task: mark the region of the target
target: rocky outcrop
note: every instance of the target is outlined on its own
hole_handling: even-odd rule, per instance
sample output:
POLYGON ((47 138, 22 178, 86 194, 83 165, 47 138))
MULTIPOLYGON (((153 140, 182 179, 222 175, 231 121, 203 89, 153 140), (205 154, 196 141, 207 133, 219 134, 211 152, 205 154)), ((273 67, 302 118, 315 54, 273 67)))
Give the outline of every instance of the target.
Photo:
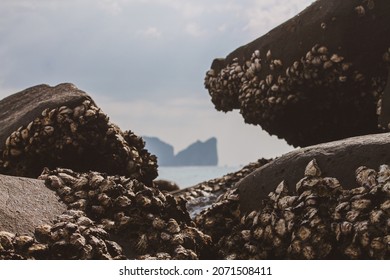
POLYGON ((66 207, 65 203, 61 202, 55 192, 47 188, 43 180, 39 180, 27 178, 23 178, 0 175, 0 231, 9 231, 20 235, 27 234, 31 235, 34 234, 35 228, 43 224, 52 224, 53 219, 58 215, 65 211, 66 207))
POLYGON ((295 150, 280 157, 261 167, 241 180, 237 183, 240 193, 240 202, 242 211, 251 211, 261 207, 259 201, 265 199, 283 180, 290 193, 294 190, 295 186, 302 177, 308 162, 315 158, 322 171, 322 174, 328 177, 336 177, 344 188, 351 188, 356 185, 355 170, 361 166, 366 166, 373 169, 377 169, 380 164, 390 164, 390 133, 379 134, 356 137, 308 147, 295 150))
POLYGON ((149 151, 157 156, 158 160, 158 164, 161 166, 212 166, 218 164, 217 139, 213 137, 205 141, 206 142, 197 141, 175 155, 173 151, 173 146, 166 143, 155 137, 143 137, 146 143, 146 147, 149 151))
POLYGON ((115 125, 109 122, 109 118, 96 105, 90 97, 71 84, 62 84, 55 87, 43 85, 30 88, 6 98, 0 101, 0 108, 4 109, 6 113, 1 115, 0 121, 6 128, 1 130, 0 155, 0 173, 19 176, 36 177, 41 173, 43 168, 67 167, 80 171, 94 170, 113 174, 124 175, 149 183, 157 176, 157 167, 156 158, 145 149, 143 140, 130 131, 123 132, 115 125))
MULTIPOLYGON (((153 180, 157 175, 156 158, 145 149, 143 140, 130 131, 123 132, 116 126, 109 122, 108 118, 90 98, 82 99, 64 105, 58 97, 52 105, 40 112, 40 106, 30 120, 24 119, 17 128, 6 137, 0 154, 1 172, 26 176, 35 176, 42 173, 39 180, 6 176, 2 177, 0 212, 4 214, 0 230, 0 259, 118 259, 127 258, 150 259, 186 259, 211 258, 211 238, 195 228, 185 207, 185 201, 181 198, 161 193, 153 180), (88 170, 85 174, 58 166, 63 166, 78 170, 88 170), (35 184, 41 186, 42 190, 35 188, 35 184), (31 182, 32 186, 25 187, 31 182), (55 190, 58 196, 51 191, 55 190)), ((61 95, 68 87, 78 93, 73 85, 66 84, 51 88, 39 86, 14 95, 0 102, 12 107, 13 102, 17 102, 27 93, 35 93, 42 88, 52 94, 61 95)), ((31 108, 33 104, 21 104, 18 108, 23 112, 26 106, 31 108)), ((45 104, 45 96, 39 101, 45 104)))
MULTIPOLYGON (((345 189, 336 178, 324 176, 315 160, 311 160, 307 165, 301 179, 296 185, 293 191, 289 190, 283 181, 265 198, 257 201, 260 207, 256 210, 239 214, 239 218, 234 218, 233 213, 240 212, 240 207, 237 201, 240 193, 236 189, 226 193, 217 206, 222 213, 223 220, 218 222, 226 225, 221 232, 221 227, 212 227, 204 231, 212 236, 222 236, 214 240, 218 256, 227 259, 390 259, 389 238, 390 193, 388 185, 390 181, 390 169, 388 165, 382 165, 377 169, 372 169, 362 166, 355 171, 356 181, 355 185, 349 189, 345 189)), ((211 212, 206 212, 198 218, 206 225, 214 221, 211 212)))
MULTIPOLYGON (((358 137, 297 150, 272 161, 262 160, 221 178, 201 183, 189 189, 175 191, 170 194, 161 192, 157 181, 152 182, 155 165, 148 163, 125 176, 105 174, 111 172, 109 167, 102 165, 98 167, 87 161, 84 167, 75 162, 67 162, 71 168, 102 168, 106 173, 91 171, 82 173, 63 168, 45 169, 41 177, 45 181, 5 176, 1 177, 2 198, 1 211, 3 215, 0 233, 0 258, 9 259, 199 259, 217 258, 222 259, 321 259, 336 258, 359 259, 386 259, 390 257, 386 246, 388 233, 389 197, 387 187, 390 172, 388 166, 377 167, 390 161, 388 154, 390 133, 358 137)), ((131 155, 115 152, 131 150, 132 160, 137 157, 137 152, 149 160, 153 159, 144 148, 142 139, 109 123, 108 119, 90 99, 86 99, 74 108, 63 106, 44 111, 30 124, 21 126, 6 139, 2 156, 4 170, 30 170, 32 161, 30 149, 41 149, 41 166, 64 163, 59 155, 63 155, 64 150, 54 144, 68 137, 81 143, 80 147, 87 148, 87 142, 81 142, 92 133, 96 142, 88 138, 90 147, 106 149, 103 154, 95 155, 103 158, 105 153, 117 156, 131 155), (18 155, 12 148, 23 152, 18 155), (54 162, 53 155, 59 158, 54 162)))
POLYGON ((74 107, 82 103, 83 101, 88 100, 95 106, 96 106, 89 95, 72 84, 68 83, 64 83, 53 87, 44 84, 35 86, 9 96, 0 101, 0 143, 5 143, 7 137, 9 136, 20 127, 27 124, 36 118, 41 116, 42 112, 46 109, 51 110, 63 106, 74 107))
MULTIPOLYGON (((300 147, 356 136, 380 132, 378 125, 378 116, 381 112, 381 100, 387 81, 390 58, 390 44, 388 19, 390 14, 390 3, 385 1, 353 0, 349 1, 325 0, 318 0, 302 12, 263 36, 235 50, 224 59, 215 59, 206 75, 205 85, 217 110, 226 112, 238 108, 246 123, 259 125, 269 133, 285 139, 289 144, 300 147)), ((384 121, 383 126, 387 129, 388 122, 384 121)))

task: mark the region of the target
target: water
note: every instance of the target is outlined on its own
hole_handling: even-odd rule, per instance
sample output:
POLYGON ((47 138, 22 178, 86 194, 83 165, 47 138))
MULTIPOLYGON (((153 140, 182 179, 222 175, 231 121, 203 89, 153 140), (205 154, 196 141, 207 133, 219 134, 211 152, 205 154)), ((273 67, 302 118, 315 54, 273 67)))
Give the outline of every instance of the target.
POLYGON ((229 173, 238 171, 242 167, 236 166, 197 166, 175 167, 163 167, 159 166, 158 171, 159 175, 157 179, 161 179, 168 180, 172 181, 178 184, 180 188, 184 188, 189 187, 208 180, 221 177, 229 173))

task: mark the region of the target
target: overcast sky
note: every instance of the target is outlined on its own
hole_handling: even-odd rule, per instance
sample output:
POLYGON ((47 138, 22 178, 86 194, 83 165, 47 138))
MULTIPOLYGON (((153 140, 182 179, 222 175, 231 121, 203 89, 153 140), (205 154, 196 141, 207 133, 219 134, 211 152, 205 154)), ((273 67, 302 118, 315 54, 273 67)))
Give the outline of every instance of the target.
POLYGON ((259 158, 279 156, 293 149, 283 141, 270 136, 259 127, 246 124, 238 112, 223 113, 216 111, 203 84, 204 77, 214 58, 223 57, 235 49, 261 36, 307 7, 313 0, 190 0, 41 0, 0 0, 0 98, 35 85, 45 83, 53 86, 63 82, 70 82, 90 94, 111 120, 125 130, 131 129, 138 135, 155 136, 173 145, 176 153, 196 140, 204 141, 213 136, 217 137, 220 165, 233 165, 246 164, 259 158))

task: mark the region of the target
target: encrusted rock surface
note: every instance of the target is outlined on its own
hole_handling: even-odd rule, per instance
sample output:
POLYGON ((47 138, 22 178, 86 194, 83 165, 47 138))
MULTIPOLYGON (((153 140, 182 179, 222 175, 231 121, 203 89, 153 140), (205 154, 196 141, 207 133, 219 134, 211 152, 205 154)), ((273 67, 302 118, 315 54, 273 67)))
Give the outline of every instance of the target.
POLYGON ((315 159, 308 164, 303 177, 297 184, 295 191, 289 191, 283 180, 266 198, 258 201, 259 209, 249 212, 240 212, 238 200, 239 194, 238 190, 233 191, 218 203, 219 214, 227 220, 214 219, 216 213, 209 210, 202 213, 196 220, 201 230, 212 236, 219 258, 230 259, 390 259, 390 253, 390 190, 390 169, 388 165, 381 165, 378 171, 363 166, 356 169, 356 183, 353 188, 344 189, 336 178, 323 176, 315 159))
POLYGON ((95 105, 89 95, 83 91, 79 89, 74 85, 70 83, 63 83, 53 87, 44 84, 35 86, 11 95, 5 98, 0 101, 0 143, 4 143, 6 139, 12 132, 17 130, 20 126, 28 124, 31 121, 40 116, 44 109, 53 109, 60 106, 67 106, 72 107, 80 104, 86 100, 90 100, 94 106, 95 105))
MULTIPOLYGON (((205 77, 205 85, 217 110, 226 112, 238 108, 246 123, 259 125, 270 134, 286 140, 290 145, 302 147, 342 139, 348 137, 376 133, 381 131, 378 127, 378 117, 381 113, 381 100, 387 81, 390 58, 389 54, 390 40, 388 36, 390 29, 388 22, 390 11, 390 3, 386 1, 353 0, 349 1, 327 0, 318 0, 302 12, 254 41, 235 50, 224 59, 215 59, 205 77), (363 43, 369 40, 369 44, 363 43)), ((384 128, 388 129, 387 124, 385 120, 384 128)))
POLYGON ((240 202, 241 206, 244 211, 251 211, 256 209, 259 205, 257 202, 267 197, 269 193, 274 190, 283 179, 290 191, 295 187, 296 183, 300 180, 308 162, 315 157, 321 168, 322 172, 325 176, 337 178, 346 189, 355 186, 355 178, 354 173, 357 168, 361 166, 366 166, 375 170, 379 164, 390 164, 390 133, 379 134, 354 137, 342 140, 317 145, 295 150, 280 157, 261 167, 246 177, 236 184, 240 190, 240 202))
POLYGON ((390 172, 388 155, 390 134, 371 135, 300 149, 271 161, 263 159, 244 167, 238 171, 184 190, 163 192, 158 189, 156 158, 145 149, 143 140, 130 131, 121 132, 89 97, 67 105, 57 103, 51 108, 46 108, 31 120, 19 126, 5 138, 0 156, 0 172, 34 177, 39 171, 39 180, 6 176, 0 176, 1 206, 5 215, 16 218, 14 224, 4 225, 5 218, 0 222, 0 259, 303 259, 390 259, 390 172), (29 218, 29 213, 34 217, 23 226, 17 219, 29 218))
POLYGON ((29 240, 22 246, 17 246, 16 235, 12 233, 0 232, 0 257, 7 259, 23 258, 52 259, 115 259, 119 258, 156 259, 186 259, 211 258, 212 239, 197 229, 191 220, 185 208, 185 201, 180 198, 176 198, 168 194, 164 194, 155 188, 148 187, 139 181, 121 176, 110 176, 97 172, 77 173, 70 170, 60 168, 52 171, 46 169, 39 179, 44 179, 48 187, 56 191, 67 206, 68 210, 56 218, 53 225, 41 225, 35 228, 35 236, 22 238, 29 240))
POLYGON ((92 170, 105 172, 111 174, 125 175, 132 178, 136 178, 145 183, 151 183, 153 179, 157 177, 157 158, 146 151, 144 140, 130 131, 123 132, 115 125, 109 122, 109 119, 86 94, 70 84, 62 84, 55 87, 37 86, 15 94, 0 101, 0 107, 7 107, 7 111, 16 110, 16 115, 29 111, 30 113, 23 117, 10 117, 2 114, 1 123, 9 123, 7 130, 1 131, 4 141, 0 143, 0 173, 12 175, 37 178, 44 168, 68 167, 78 171, 85 171, 92 170), (35 103, 34 95, 40 103, 36 106, 30 105, 35 103), (66 97, 71 93, 69 103, 66 97), (20 102, 25 99, 32 103, 20 102))

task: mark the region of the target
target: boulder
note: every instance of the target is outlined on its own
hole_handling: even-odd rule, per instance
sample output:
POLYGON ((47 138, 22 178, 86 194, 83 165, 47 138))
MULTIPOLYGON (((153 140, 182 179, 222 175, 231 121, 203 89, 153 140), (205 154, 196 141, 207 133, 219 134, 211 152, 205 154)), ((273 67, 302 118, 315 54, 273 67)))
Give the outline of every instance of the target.
POLYGON ((154 180, 154 186, 155 186, 162 192, 172 192, 180 190, 180 188, 175 182, 168 180, 161 179, 157 180, 154 180))
POLYGON ((350 138, 333 142, 326 143, 295 150, 282 156, 259 168, 238 182, 237 187, 239 188, 241 209, 245 212, 260 208, 259 202, 263 199, 283 181, 286 183, 290 193, 294 193, 296 184, 303 176, 307 164, 313 159, 315 159, 322 172, 322 176, 332 177, 337 178, 342 186, 347 189, 356 187, 355 172, 360 166, 365 166, 369 168, 376 169, 383 164, 390 164, 390 133, 384 133, 350 138))
POLYGON ((0 170, 1 174, 37 178, 45 166, 49 168, 66 167, 78 171, 84 171, 93 170, 118 175, 124 175, 150 184, 157 175, 157 165, 156 158, 147 151, 143 139, 130 131, 124 131, 109 121, 110 120, 88 95, 71 84, 61 84, 54 87, 43 85, 33 87, 12 95, 0 101, 0 170))
POLYGON ((0 143, 4 143, 7 137, 21 126, 28 123, 41 115, 44 109, 52 109, 63 106, 67 106, 72 107, 80 104, 87 99, 93 102, 90 96, 83 91, 79 89, 74 85, 70 83, 63 83, 53 87, 45 84, 34 86, 17 93, 11 95, 5 98, 0 101, 0 143))
POLYGON ((26 234, 33 235, 35 227, 44 224, 52 224, 53 219, 64 212, 67 208, 65 204, 61 202, 55 192, 47 188, 43 180, 0 175, 0 231, 7 231, 18 234, 26 234))
MULTIPOLYGON (((358 0, 343 1, 333 0, 318 0, 299 14, 252 42, 238 48, 224 58, 215 59, 205 77, 205 85, 217 110, 226 112, 238 108, 246 123, 259 125, 270 134, 286 140, 290 145, 302 147, 341 139, 349 137, 382 132, 378 125, 378 117, 381 113, 382 96, 386 88, 390 58, 390 27, 389 23, 390 9, 390 2, 358 0)), ((390 120, 390 109, 386 110, 381 119, 382 126, 387 129, 387 125, 390 120)))

